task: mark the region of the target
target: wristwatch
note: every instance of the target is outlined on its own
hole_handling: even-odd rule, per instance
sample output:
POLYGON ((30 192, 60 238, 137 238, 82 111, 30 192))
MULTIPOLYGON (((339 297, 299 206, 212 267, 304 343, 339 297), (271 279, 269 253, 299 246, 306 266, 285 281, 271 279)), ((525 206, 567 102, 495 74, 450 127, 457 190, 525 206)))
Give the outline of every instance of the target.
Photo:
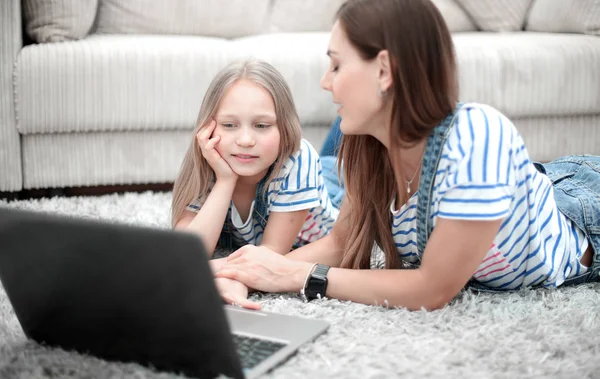
POLYGON ((320 264, 315 264, 314 269, 310 272, 305 281, 304 287, 301 289, 300 294, 303 300, 303 301, 307 302, 316 299, 325 297, 328 282, 327 278, 327 274, 331 266, 320 264))

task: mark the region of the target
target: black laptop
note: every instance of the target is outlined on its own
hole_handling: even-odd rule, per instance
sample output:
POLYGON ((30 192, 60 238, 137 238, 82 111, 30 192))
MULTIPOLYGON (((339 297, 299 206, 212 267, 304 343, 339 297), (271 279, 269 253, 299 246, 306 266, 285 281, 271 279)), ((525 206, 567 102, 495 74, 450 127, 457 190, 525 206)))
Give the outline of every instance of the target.
POLYGON ((212 378, 221 374, 235 378, 254 378, 272 369, 294 353, 301 345, 314 339, 327 330, 329 324, 325 321, 224 306, 214 284, 205 249, 199 237, 189 233, 145 227, 137 227, 0 207, 0 279, 26 336, 40 343, 96 356, 112 361, 135 362, 160 370, 201 378, 212 378))

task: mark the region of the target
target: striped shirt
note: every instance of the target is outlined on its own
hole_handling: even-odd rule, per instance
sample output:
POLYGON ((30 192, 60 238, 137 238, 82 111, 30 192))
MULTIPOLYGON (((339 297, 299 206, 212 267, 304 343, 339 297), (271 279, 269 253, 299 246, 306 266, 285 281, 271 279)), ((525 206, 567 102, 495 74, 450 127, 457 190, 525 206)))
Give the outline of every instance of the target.
MULTIPOLYGON (((563 283, 567 278, 584 273, 588 269, 579 262, 588 245, 585 234, 558 210, 554 197, 552 184, 546 175, 539 173, 531 161, 523 141, 513 124, 501 113, 489 106, 471 103, 465 105, 459 110, 457 122, 449 133, 435 176, 431 204, 431 216, 434 227, 439 218, 462 220, 503 220, 499 231, 482 262, 472 277, 480 283, 496 289, 517 289, 522 287, 537 286, 555 287, 563 283)), ((393 218, 392 233, 401 259, 410 263, 417 263, 416 224, 418 193, 415 193, 398 212, 391 206, 393 218)))
MULTIPOLYGON (((313 146, 307 141, 303 139, 299 150, 287 158, 280 172, 268 186, 267 199, 267 215, 258 215, 254 211, 255 201, 252 202, 248 219, 243 221, 232 200, 225 220, 233 225, 233 239, 239 245, 251 244, 260 245, 264 231, 259 218, 263 217, 267 218, 271 212, 291 212, 309 209, 309 212, 294 243, 295 248, 314 241, 328 234, 337 218, 339 210, 332 205, 323 179, 320 158, 313 146)), ((198 212, 204 201, 205 197, 197 199, 186 207, 188 211, 198 212)))

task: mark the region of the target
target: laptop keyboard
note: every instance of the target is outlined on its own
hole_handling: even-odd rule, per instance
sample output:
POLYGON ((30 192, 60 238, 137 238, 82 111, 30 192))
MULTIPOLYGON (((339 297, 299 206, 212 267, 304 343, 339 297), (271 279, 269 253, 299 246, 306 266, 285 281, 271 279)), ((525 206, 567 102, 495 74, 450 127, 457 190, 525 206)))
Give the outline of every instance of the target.
POLYGON ((235 334, 234 333, 233 338, 238 354, 240 358, 243 369, 250 369, 257 365, 284 347, 286 344, 263 339, 256 338, 235 334))

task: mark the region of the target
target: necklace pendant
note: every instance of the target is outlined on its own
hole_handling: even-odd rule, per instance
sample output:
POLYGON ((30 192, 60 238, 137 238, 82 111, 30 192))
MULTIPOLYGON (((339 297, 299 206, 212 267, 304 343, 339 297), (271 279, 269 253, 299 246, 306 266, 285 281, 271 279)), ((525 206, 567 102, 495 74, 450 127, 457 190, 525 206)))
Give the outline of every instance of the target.
POLYGON ((410 186, 407 186, 407 192, 409 195, 411 191, 410 186))

